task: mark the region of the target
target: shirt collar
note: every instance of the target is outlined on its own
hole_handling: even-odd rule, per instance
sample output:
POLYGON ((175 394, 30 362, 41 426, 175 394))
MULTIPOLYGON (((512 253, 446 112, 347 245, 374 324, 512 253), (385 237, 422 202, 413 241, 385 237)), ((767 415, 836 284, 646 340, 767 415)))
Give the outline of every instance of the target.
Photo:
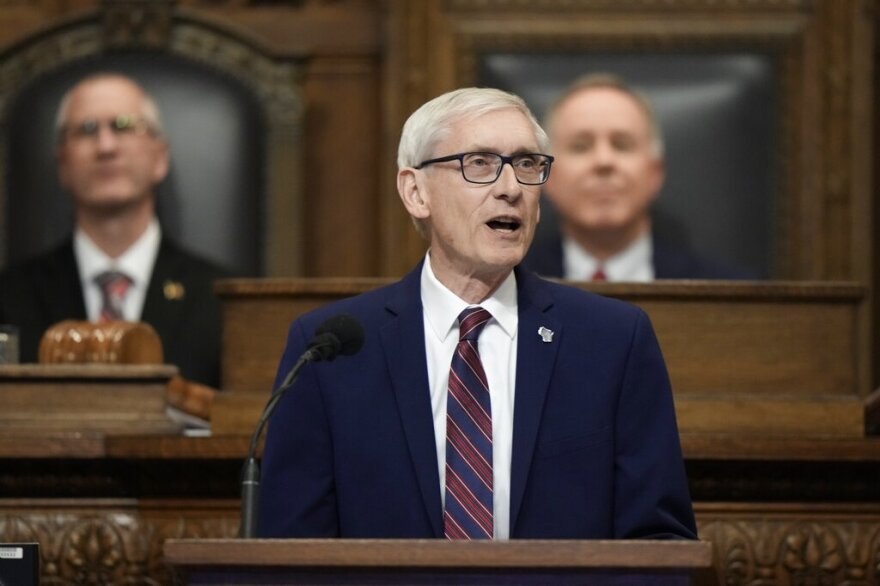
MULTIPOLYGON (((654 279, 653 260, 653 245, 650 232, 646 232, 629 246, 605 261, 602 266, 609 281, 632 281, 639 282, 650 281, 654 279)), ((563 249, 564 269, 566 278, 577 280, 589 280, 599 265, 599 261, 572 239, 563 237, 563 249)))
MULTIPOLYGON (((457 327, 458 316, 464 309, 472 305, 459 298, 437 279, 431 266, 430 251, 426 255, 421 274, 421 295, 424 314, 433 333, 440 341, 444 341, 457 327)), ((513 270, 490 297, 478 304, 491 313, 494 319, 511 339, 515 336, 518 322, 517 285, 514 274, 513 270)))
POLYGON ((74 233, 74 252, 80 271, 82 280, 87 284, 93 282, 95 277, 106 270, 119 270, 131 278, 134 284, 144 286, 149 282, 157 254, 161 238, 161 229, 157 219, 153 218, 144 233, 119 257, 112 258, 102 251, 81 229, 77 228, 74 233))

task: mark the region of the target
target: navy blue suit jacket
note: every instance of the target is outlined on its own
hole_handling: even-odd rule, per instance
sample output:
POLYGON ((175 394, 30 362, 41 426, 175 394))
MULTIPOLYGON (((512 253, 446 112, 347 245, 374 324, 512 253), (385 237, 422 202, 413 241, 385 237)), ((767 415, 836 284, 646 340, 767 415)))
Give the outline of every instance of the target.
MULTIPOLYGON (((512 454, 510 526, 511 538, 695 538, 696 531, 678 437, 668 376, 648 317, 637 307, 543 280, 517 268, 519 320, 512 454), (555 333, 552 342, 544 343, 537 331, 542 325, 555 333)), ((265 537, 438 538, 443 536, 441 497, 427 373, 419 266, 401 281, 386 287, 323 307, 297 319, 291 326, 278 374, 279 381, 304 351, 315 330, 327 317, 347 312, 362 322, 367 337, 360 353, 305 367, 295 385, 283 397, 270 421, 264 453, 258 533, 265 537)))
MULTIPOLYGON (((707 261, 694 255, 688 250, 673 246, 654 238, 652 262, 656 279, 713 279, 728 280, 757 279, 758 275, 736 267, 729 267, 707 261)), ((538 274, 546 277, 563 278, 564 274, 562 239, 560 233, 556 232, 535 239, 522 264, 538 274)))

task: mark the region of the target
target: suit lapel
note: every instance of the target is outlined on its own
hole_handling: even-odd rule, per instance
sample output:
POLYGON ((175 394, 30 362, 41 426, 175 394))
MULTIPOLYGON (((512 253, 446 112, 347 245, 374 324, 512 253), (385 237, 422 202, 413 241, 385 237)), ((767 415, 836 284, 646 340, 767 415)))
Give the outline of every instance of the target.
POLYGON ((552 310, 553 300, 542 281, 525 271, 517 269, 516 273, 518 288, 519 321, 517 341, 517 356, 511 473, 510 532, 513 537, 528 478, 544 404, 562 334, 562 324, 552 310), (538 330, 543 327, 552 332, 552 341, 545 342, 538 330))
POLYGON ((179 258, 176 251, 166 238, 162 238, 145 299, 141 320, 152 325, 162 340, 173 340, 177 334, 177 327, 186 320, 183 319, 186 306, 185 298, 170 298, 164 294, 165 283, 176 283, 181 276, 176 268, 179 258))
POLYGON ((393 291, 386 306, 392 317, 381 329, 380 335, 400 415, 413 465, 432 527, 437 538, 442 535, 442 508, 429 384, 427 376, 424 324, 420 290, 421 263, 409 273, 393 291))

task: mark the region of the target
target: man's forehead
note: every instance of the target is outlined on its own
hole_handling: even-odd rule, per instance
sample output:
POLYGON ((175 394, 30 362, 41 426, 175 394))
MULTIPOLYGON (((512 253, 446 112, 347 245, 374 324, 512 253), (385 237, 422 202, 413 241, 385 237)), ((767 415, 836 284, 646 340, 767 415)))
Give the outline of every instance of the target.
POLYGON ((552 120, 552 130, 554 135, 560 135, 598 132, 638 134, 651 135, 651 124, 648 115, 634 98, 620 89, 604 88, 587 88, 573 95, 560 105, 552 120))
POLYGON ((616 88, 605 87, 585 88, 574 94, 560 104, 556 114, 582 115, 592 115, 599 120, 607 111, 611 110, 648 124, 649 116, 637 99, 624 91, 616 88))
POLYGON ((458 151, 478 152, 483 151, 505 154, 528 152, 537 152, 538 142, 533 125, 523 113, 515 109, 504 109, 481 114, 460 117, 450 124, 449 130, 440 142, 441 147, 452 148, 458 151))
POLYGON ((71 97, 70 112, 84 113, 95 111, 118 110, 117 114, 141 109, 144 101, 144 94, 137 86, 120 78, 107 78, 88 82, 76 88, 71 97))

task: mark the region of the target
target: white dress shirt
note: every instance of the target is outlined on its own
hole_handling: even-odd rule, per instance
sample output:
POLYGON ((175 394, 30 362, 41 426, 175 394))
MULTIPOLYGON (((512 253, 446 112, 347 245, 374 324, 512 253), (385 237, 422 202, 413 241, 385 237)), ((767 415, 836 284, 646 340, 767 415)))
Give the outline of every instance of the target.
MULTIPOLYGON (((479 304, 493 315, 478 338, 478 349, 488 381, 491 405, 493 445, 493 511, 495 539, 509 539, 510 526, 510 487, 515 377, 516 372, 518 312, 516 279, 512 272, 493 295, 479 304)), ((458 297, 437 280, 431 267, 429 250, 421 275, 421 298, 423 306, 427 364, 442 499, 445 507, 446 422, 447 387, 452 358, 459 340, 458 315, 471 305, 458 297)))
MULTIPOLYGON (((654 280, 653 253, 653 246, 650 233, 646 233, 624 250, 609 258, 601 265, 607 281, 649 282, 654 280)), ((577 243, 567 237, 563 237, 563 263, 564 275, 566 279, 582 281, 591 280, 593 275, 600 266, 598 259, 590 254, 577 243)))
POLYGON ((95 281, 96 276, 108 270, 117 270, 127 275, 133 281, 126 293, 122 307, 123 317, 128 321, 140 321, 147 291, 161 240, 161 231, 158 221, 154 218, 140 238, 119 257, 113 259, 107 255, 80 229, 75 230, 73 243, 88 319, 94 322, 99 321, 102 305, 102 295, 101 288, 95 281))

